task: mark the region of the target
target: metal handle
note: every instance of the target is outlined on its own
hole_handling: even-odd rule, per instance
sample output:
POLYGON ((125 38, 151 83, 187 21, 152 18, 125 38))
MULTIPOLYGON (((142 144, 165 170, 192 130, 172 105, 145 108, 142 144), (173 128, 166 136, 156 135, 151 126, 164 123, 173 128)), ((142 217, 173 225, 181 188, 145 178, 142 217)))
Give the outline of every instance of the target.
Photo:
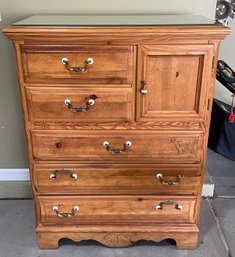
POLYGON ((85 65, 82 67, 71 67, 69 64, 69 60, 66 58, 62 58, 61 63, 62 61, 62 65, 63 63, 68 71, 81 72, 85 72, 87 69, 88 71, 89 65, 91 65, 95 62, 94 61, 92 58, 88 58, 85 62, 85 65))
POLYGON ((86 112, 91 108, 89 107, 95 104, 95 99, 97 99, 97 96, 95 95, 91 95, 90 94, 89 99, 86 104, 87 106, 85 108, 79 107, 73 107, 72 102, 72 101, 68 99, 67 98, 64 102, 70 110, 70 111, 75 112, 86 112))
POLYGON ((143 88, 142 86, 141 93, 143 94, 147 94, 148 91, 146 86, 147 82, 146 80, 142 80, 143 88))
POLYGON ((182 176, 181 175, 177 175, 176 178, 176 180, 174 181, 170 181, 164 180, 164 176, 160 173, 159 172, 156 176, 159 181, 164 185, 177 185, 179 184, 181 179, 182 179, 182 176))
POLYGON ((62 169, 60 170, 56 170, 50 175, 50 179, 54 180, 55 179, 56 179, 58 174, 64 174, 69 175, 69 176, 72 180, 76 180, 78 177, 78 175, 74 173, 73 174, 70 170, 66 170, 62 169))
POLYGON ((59 206, 53 206, 52 210, 56 213, 57 216, 62 218, 73 217, 78 210, 79 212, 79 206, 75 206, 72 208, 72 212, 70 213, 60 213, 59 210, 59 206))
POLYGON ((163 208, 163 206, 168 205, 174 205, 175 207, 175 209, 180 210, 181 210, 184 208, 177 203, 178 202, 172 201, 167 201, 165 202, 160 202, 159 205, 156 206, 156 210, 162 210, 163 208))
POLYGON ((103 142, 103 146, 105 147, 107 151, 113 154, 120 154, 128 151, 132 144, 131 141, 129 141, 125 142, 123 146, 124 146, 123 149, 112 149, 110 146, 109 142, 108 141, 104 141, 106 142, 103 142))

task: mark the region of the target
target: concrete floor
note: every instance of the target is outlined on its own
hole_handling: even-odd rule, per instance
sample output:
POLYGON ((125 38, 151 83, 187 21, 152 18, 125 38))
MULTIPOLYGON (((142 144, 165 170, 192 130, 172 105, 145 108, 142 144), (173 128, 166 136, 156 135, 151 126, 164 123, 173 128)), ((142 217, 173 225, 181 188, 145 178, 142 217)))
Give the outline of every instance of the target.
POLYGON ((32 200, 0 200, 0 257, 58 257, 62 256, 77 257, 111 257, 109 256, 117 257, 121 256, 126 257, 151 257, 155 256, 174 257, 189 257, 193 256, 208 257, 235 257, 235 193, 234 189, 235 181, 235 172, 234 163, 218 155, 209 150, 207 166, 214 180, 216 193, 215 199, 203 199, 200 217, 200 236, 198 249, 189 251, 185 250, 176 250, 173 242, 169 240, 158 243, 141 241, 132 246, 125 248, 107 248, 96 242, 92 241, 84 241, 77 243, 65 239, 60 241, 60 248, 56 250, 38 250, 36 243, 34 225, 34 209, 32 200))

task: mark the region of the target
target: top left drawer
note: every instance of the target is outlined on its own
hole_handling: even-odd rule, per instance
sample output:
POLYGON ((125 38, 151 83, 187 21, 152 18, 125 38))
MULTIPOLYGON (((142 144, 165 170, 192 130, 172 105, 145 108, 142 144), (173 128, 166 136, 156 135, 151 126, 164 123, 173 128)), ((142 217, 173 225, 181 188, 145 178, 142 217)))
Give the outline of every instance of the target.
POLYGON ((133 76, 133 52, 134 48, 131 46, 118 46, 96 45, 22 45, 21 49, 23 64, 23 69, 24 81, 27 83, 51 83, 64 84, 68 83, 75 84, 116 84, 131 84, 133 76))

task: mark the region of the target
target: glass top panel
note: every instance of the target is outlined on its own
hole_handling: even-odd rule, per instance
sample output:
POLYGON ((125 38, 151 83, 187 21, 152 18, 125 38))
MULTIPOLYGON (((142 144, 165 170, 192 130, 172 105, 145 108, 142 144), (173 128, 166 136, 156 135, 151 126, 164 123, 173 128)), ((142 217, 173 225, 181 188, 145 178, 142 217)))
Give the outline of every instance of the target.
POLYGON ((13 26, 167 26, 171 25, 172 26, 181 25, 185 26, 190 25, 214 25, 215 21, 202 16, 188 15, 156 15, 150 14, 152 15, 35 15, 18 22, 14 23, 13 26))

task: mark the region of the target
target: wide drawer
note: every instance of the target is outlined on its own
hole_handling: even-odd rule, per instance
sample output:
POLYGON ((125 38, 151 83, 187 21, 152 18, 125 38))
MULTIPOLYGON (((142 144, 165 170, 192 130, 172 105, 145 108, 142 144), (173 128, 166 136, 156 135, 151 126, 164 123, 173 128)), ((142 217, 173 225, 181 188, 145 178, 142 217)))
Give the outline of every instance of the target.
POLYGON ((21 48, 23 60, 23 73, 25 82, 29 82, 36 83, 40 82, 55 83, 96 83, 119 84, 128 83, 132 83, 133 71, 133 46, 116 46, 94 45, 22 45, 21 48), (67 65, 63 62, 67 58, 67 65), (87 60, 90 64, 86 65, 87 60), (68 69, 74 69, 73 71, 68 69))
POLYGON ((140 223, 138 222, 144 223, 148 222, 155 223, 194 223, 194 212, 196 199, 192 197, 160 196, 73 196, 54 197, 42 196, 38 196, 40 211, 40 219, 42 224, 92 224, 90 223, 98 224, 103 223, 107 224, 112 223, 140 223))
POLYGON ((198 191, 201 178, 200 175, 200 166, 198 165, 191 166, 187 165, 170 165, 130 164, 126 165, 116 164, 92 164, 88 165, 84 164, 34 164, 33 179, 36 191, 42 194, 181 194, 196 195, 198 191))
POLYGON ((30 121, 64 121, 91 122, 98 121, 102 122, 109 121, 128 121, 133 120, 133 113, 134 105, 132 102, 132 88, 75 88, 67 87, 63 88, 53 87, 32 87, 26 89, 28 105, 29 117, 30 121))
POLYGON ((199 162, 201 158, 201 151, 197 149, 202 149, 202 137, 199 132, 195 133, 180 132, 170 133, 161 131, 156 132, 126 131, 108 131, 103 132, 99 131, 75 131, 71 130, 65 132, 55 131, 32 131, 33 154, 35 159, 42 160, 64 160, 97 161, 119 161, 117 160, 128 161, 133 160, 137 162, 161 162, 168 163, 172 162, 189 163, 199 162))

